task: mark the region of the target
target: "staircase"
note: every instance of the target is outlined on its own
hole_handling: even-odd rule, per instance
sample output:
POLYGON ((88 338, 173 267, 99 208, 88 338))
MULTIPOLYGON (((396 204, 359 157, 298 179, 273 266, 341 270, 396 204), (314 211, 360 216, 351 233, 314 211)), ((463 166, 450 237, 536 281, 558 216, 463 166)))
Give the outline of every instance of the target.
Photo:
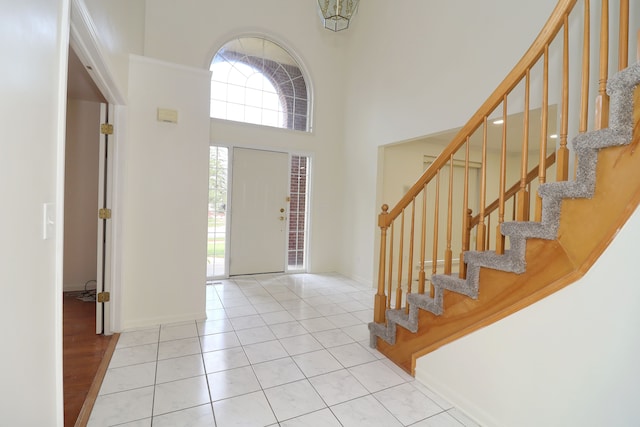
MULTIPOLYGON (((561 88, 570 88, 568 67, 571 62, 568 49, 569 25, 576 1, 561 1, 529 51, 500 86, 396 206, 391 210, 385 205, 379 219, 381 238, 378 291, 375 302, 375 320, 369 324, 372 345, 408 372, 414 373, 416 359, 443 345, 503 318, 578 280, 597 259, 640 202, 640 156, 636 151, 640 138, 640 62, 628 67, 624 48, 619 48, 619 71, 609 79, 607 75, 609 18, 607 0, 601 3, 599 91, 595 103, 596 117, 591 130, 587 129, 589 73, 590 2, 586 0, 582 7, 583 21, 582 80, 577 122, 576 136, 568 143, 571 99, 564 89, 560 98, 560 139, 555 156, 548 156, 547 137, 548 129, 550 45, 558 35, 564 40, 561 88), (523 98, 524 130, 520 143, 520 181, 506 190, 507 147, 513 143, 507 136, 507 121, 511 118, 506 103, 509 96, 523 98), (494 203, 487 204, 486 166, 489 120, 500 105, 504 122, 500 154, 500 176, 496 191, 499 195, 494 203), (540 162, 530 173, 530 134, 528 117, 530 110, 532 71, 542 57, 541 135, 538 150, 540 162), (470 213, 469 177, 470 147, 476 131, 482 132, 480 155, 482 164, 478 214, 474 219, 470 213), (454 161, 465 164, 465 183, 461 212, 456 219, 452 207, 454 161), (452 223, 462 222, 461 258, 458 273, 452 273, 452 223), (449 168, 448 203, 440 203, 440 174, 446 164, 449 168), (547 170, 557 157, 557 182, 547 182, 547 170), (498 222, 493 250, 490 236, 491 216, 498 222), (539 185, 535 202, 530 201, 531 183, 537 177, 539 185), (574 157, 574 176, 569 180, 570 152, 574 157), (512 207, 514 221, 505 221, 508 204, 512 207), (432 270, 429 278, 424 268, 430 257, 432 270), (475 234, 475 250, 471 250, 472 229, 475 234), (419 268, 418 279, 413 278, 414 264, 419 268), (514 96, 519 84, 524 89, 514 96)), ((628 45, 628 16, 624 17, 625 5, 621 4, 619 44, 628 45)))

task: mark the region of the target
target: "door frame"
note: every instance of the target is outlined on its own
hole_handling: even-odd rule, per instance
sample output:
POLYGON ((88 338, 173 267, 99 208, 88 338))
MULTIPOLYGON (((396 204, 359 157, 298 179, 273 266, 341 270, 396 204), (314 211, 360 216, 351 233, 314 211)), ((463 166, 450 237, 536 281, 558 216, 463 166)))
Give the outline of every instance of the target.
MULTIPOLYGON (((286 153, 289 157, 289 166, 292 156, 303 156, 309 159, 310 168, 308 178, 307 206, 307 226, 305 242, 305 248, 306 266, 304 270, 289 271, 287 259, 285 257, 285 267, 284 274, 292 274, 305 273, 311 270, 310 251, 310 247, 309 243, 311 239, 312 221, 313 181, 314 183, 313 174, 314 153, 306 151, 297 150, 285 147, 265 146, 254 144, 237 144, 213 141, 210 141, 210 146, 226 147, 229 151, 228 158, 228 193, 227 202, 228 212, 232 209, 231 202, 234 183, 232 179, 233 173, 233 152, 234 148, 239 148, 286 153)), ((225 272, 224 276, 216 276, 213 278, 208 277, 207 280, 223 278, 229 278, 229 254, 227 250, 225 253, 225 272)), ((227 243, 230 243, 230 221, 228 220, 226 226, 227 243)), ((289 239, 285 239, 285 245, 282 249, 286 257, 288 248, 287 243, 289 239)), ((287 219, 287 234, 289 223, 287 219)), ((287 188, 287 194, 291 190, 287 188)))
MULTIPOLYGON (((96 296, 102 293, 112 293, 112 286, 111 269, 113 250, 113 232, 112 221, 111 217, 107 219, 98 218, 97 249, 97 259, 96 296)), ((98 200, 97 209, 107 209, 112 210, 113 178, 113 168, 114 138, 107 133, 100 132, 98 167, 98 200)), ((96 298, 96 334, 112 335, 111 310, 111 300, 101 302, 96 298)), ((114 108, 111 104, 100 103, 100 123, 115 125, 114 108)))
POLYGON ((111 244, 107 251, 111 261, 104 274, 109 278, 110 286, 110 304, 104 307, 107 311, 106 322, 104 326, 105 334, 121 330, 120 321, 120 293, 119 280, 121 268, 121 257, 118 249, 121 232, 121 226, 117 214, 120 201, 121 174, 119 165, 122 164, 121 151, 117 147, 125 141, 126 111, 126 99, 120 90, 99 41, 95 26, 87 9, 83 2, 79 0, 71 0, 69 43, 102 94, 112 109, 110 113, 110 123, 114 125, 114 131, 109 140, 112 152, 112 173, 109 185, 111 189, 111 208, 113 213, 111 221, 111 244))

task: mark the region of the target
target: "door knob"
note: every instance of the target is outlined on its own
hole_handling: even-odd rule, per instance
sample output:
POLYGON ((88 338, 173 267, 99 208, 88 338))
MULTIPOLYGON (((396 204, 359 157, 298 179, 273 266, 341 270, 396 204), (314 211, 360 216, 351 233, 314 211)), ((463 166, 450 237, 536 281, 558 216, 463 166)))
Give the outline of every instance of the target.
POLYGON ((285 211, 284 207, 283 209, 282 207, 280 210, 281 213, 284 213, 285 211))
POLYGON ((284 216, 280 216, 279 218, 282 222, 283 221, 286 219, 284 216))

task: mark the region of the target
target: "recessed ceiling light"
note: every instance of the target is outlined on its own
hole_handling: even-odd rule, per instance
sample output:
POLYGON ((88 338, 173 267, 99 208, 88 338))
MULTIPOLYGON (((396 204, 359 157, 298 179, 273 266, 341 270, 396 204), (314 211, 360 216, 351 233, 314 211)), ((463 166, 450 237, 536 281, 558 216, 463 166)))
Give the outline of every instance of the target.
POLYGON ((498 120, 494 120, 492 123, 496 125, 499 125, 504 123, 504 120, 502 119, 496 119, 498 120))

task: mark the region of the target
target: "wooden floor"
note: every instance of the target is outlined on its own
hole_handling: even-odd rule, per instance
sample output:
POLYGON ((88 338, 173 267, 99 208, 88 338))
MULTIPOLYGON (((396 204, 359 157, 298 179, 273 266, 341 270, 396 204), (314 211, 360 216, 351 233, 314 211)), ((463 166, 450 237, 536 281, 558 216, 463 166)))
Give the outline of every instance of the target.
POLYGON ((63 299, 63 370, 64 392, 64 415, 65 427, 74 426, 102 359, 112 337, 95 334, 95 302, 83 302, 70 293, 65 293, 63 299))

